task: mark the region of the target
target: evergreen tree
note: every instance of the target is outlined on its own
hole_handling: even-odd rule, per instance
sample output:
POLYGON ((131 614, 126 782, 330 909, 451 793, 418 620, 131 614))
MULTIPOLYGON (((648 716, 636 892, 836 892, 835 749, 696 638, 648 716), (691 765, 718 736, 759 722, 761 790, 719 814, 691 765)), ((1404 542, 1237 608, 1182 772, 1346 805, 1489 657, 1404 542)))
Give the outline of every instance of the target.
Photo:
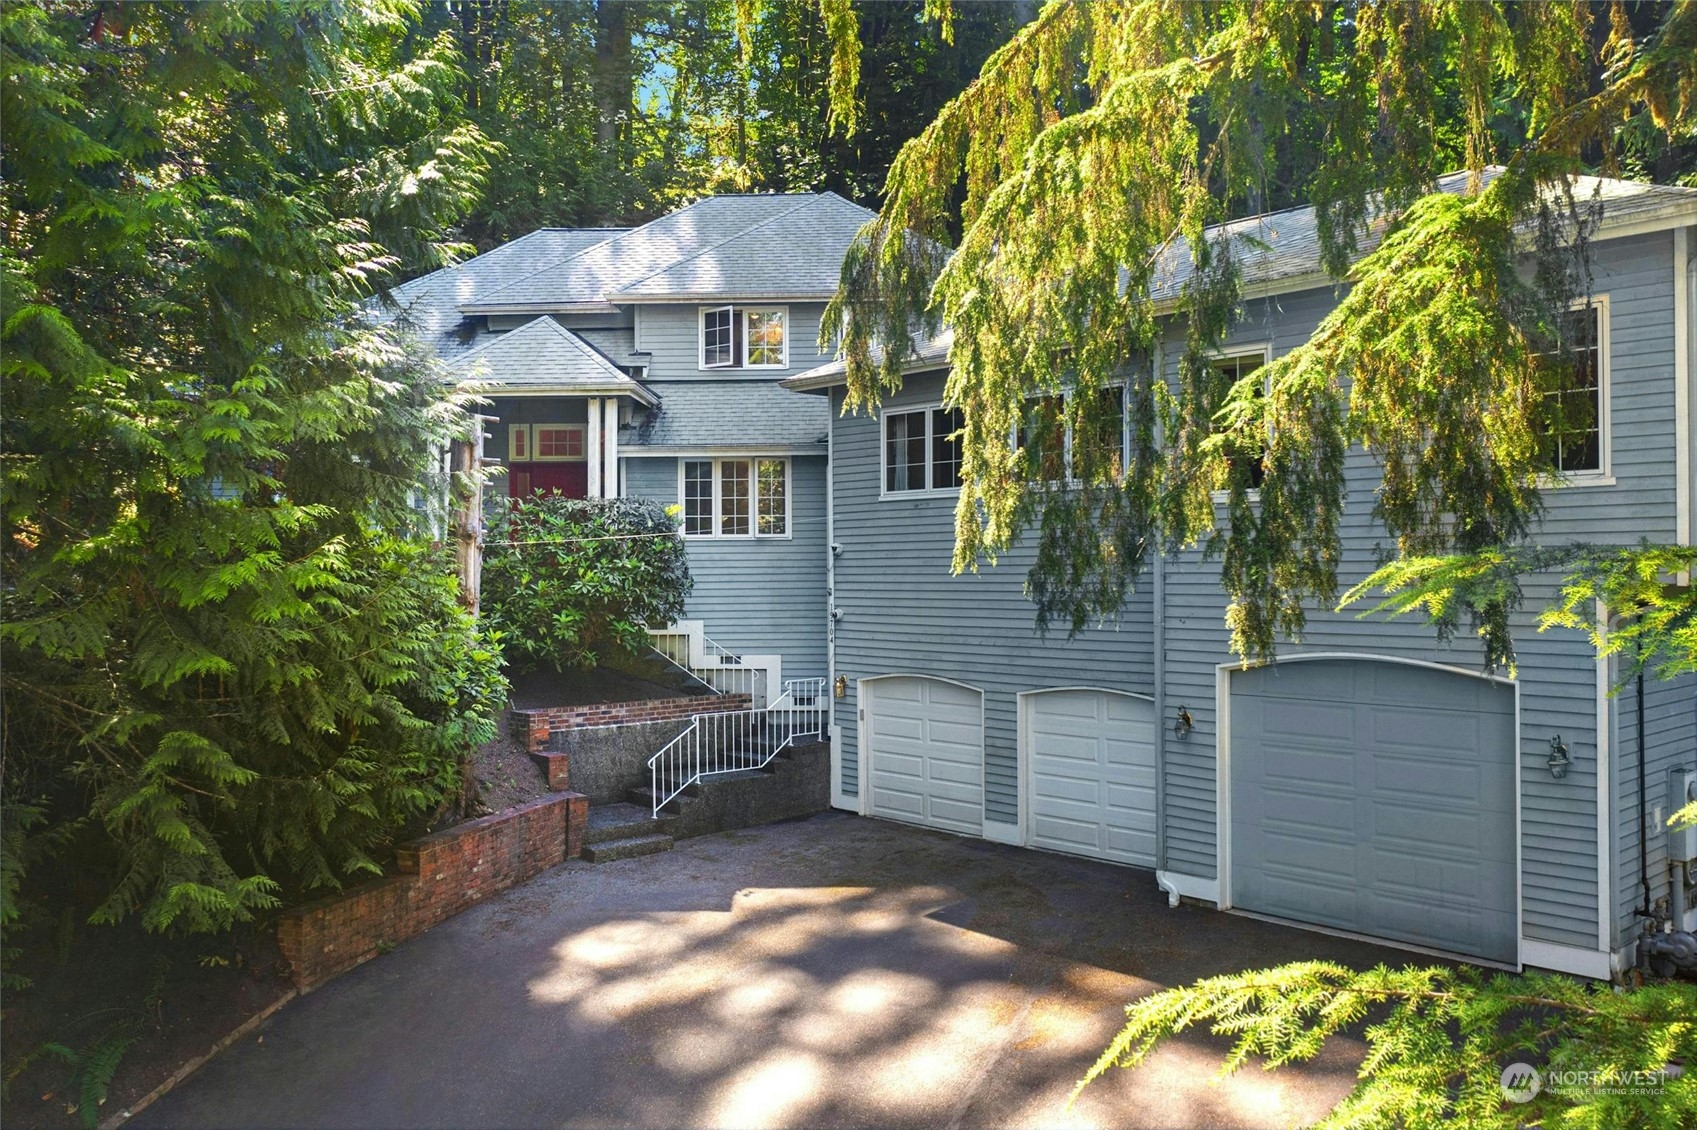
MULTIPOLYGON (((422 34, 418 9, 404 0, 306 3, 7 5, 0 13, 1 210, 3 217, 4 530, 0 633, 7 807, 36 801, 53 829, 75 831, 74 866, 105 883, 93 920, 109 922, 138 911, 149 929, 221 930, 278 901, 377 871, 386 844, 458 793, 461 757, 490 732, 501 685, 494 652, 468 621, 423 510, 442 442, 465 427, 466 415, 427 366, 361 318, 362 305, 396 273, 441 264, 454 249, 445 234, 480 191, 490 147, 462 118, 454 43, 422 34)), ((18 889, 10 839, 6 897, 18 889)))

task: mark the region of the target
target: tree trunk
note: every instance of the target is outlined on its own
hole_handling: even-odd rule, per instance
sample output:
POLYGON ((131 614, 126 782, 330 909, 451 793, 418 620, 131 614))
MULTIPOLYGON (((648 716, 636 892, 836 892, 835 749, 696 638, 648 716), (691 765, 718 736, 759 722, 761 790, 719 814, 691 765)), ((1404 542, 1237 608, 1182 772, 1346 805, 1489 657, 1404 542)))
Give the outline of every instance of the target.
POLYGON ((631 62, 631 40, 628 0, 598 0, 596 7, 595 71, 594 82, 597 109, 596 138, 603 147, 612 149, 625 138, 625 127, 629 119, 633 102, 634 86, 631 62))

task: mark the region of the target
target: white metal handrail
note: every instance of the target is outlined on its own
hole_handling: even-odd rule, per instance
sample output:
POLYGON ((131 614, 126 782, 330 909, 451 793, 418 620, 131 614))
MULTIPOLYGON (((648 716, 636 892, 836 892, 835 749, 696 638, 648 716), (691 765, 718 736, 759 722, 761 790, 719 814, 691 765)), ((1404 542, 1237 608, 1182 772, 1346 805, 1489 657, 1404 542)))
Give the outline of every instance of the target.
POLYGON ((823 733, 824 707, 824 679, 785 680, 784 693, 768 708, 694 714, 685 729, 650 758, 652 813, 657 817, 665 805, 707 776, 764 768, 783 750, 801 740, 816 739, 823 733))
POLYGON ((719 695, 747 695, 751 704, 762 702, 764 695, 766 672, 759 668, 745 665, 742 656, 731 652, 703 634, 701 638, 704 652, 699 663, 692 657, 689 636, 685 632, 650 631, 655 651, 672 664, 719 695))

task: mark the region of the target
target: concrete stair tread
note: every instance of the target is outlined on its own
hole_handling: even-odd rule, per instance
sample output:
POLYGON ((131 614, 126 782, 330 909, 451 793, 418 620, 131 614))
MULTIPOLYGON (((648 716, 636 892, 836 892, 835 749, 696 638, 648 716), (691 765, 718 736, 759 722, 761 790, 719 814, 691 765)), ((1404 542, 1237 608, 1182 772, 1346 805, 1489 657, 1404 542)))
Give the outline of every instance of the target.
POLYGON ((651 807, 621 802, 590 806, 585 837, 585 843, 595 844, 635 838, 644 835, 664 833, 667 825, 675 818, 664 814, 657 818, 652 813, 651 807))
POLYGON ((672 836, 664 834, 651 834, 586 844, 584 848, 582 858, 591 863, 599 863, 639 857, 671 850, 675 842, 672 836))

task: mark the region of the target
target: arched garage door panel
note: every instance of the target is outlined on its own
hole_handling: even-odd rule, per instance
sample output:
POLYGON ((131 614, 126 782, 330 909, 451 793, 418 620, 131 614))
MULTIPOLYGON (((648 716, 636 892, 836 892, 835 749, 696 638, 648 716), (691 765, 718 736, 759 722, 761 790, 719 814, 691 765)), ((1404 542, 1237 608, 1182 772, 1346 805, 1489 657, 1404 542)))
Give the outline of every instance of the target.
POLYGON ((870 814, 980 836, 983 824, 983 712, 981 692, 942 680, 913 676, 872 679, 866 684, 868 715, 866 722, 870 771, 870 814))
POLYGON ((1514 693, 1511 688, 1488 680, 1421 667, 1364 660, 1327 660, 1277 665, 1231 674, 1231 898, 1240 908, 1510 963, 1517 959, 1514 693))
POLYGON ((1029 766, 1027 843, 1031 846, 1152 868, 1155 864, 1155 768, 1153 707, 1148 700, 1106 691, 1067 689, 1025 695, 1025 754, 1029 766))

